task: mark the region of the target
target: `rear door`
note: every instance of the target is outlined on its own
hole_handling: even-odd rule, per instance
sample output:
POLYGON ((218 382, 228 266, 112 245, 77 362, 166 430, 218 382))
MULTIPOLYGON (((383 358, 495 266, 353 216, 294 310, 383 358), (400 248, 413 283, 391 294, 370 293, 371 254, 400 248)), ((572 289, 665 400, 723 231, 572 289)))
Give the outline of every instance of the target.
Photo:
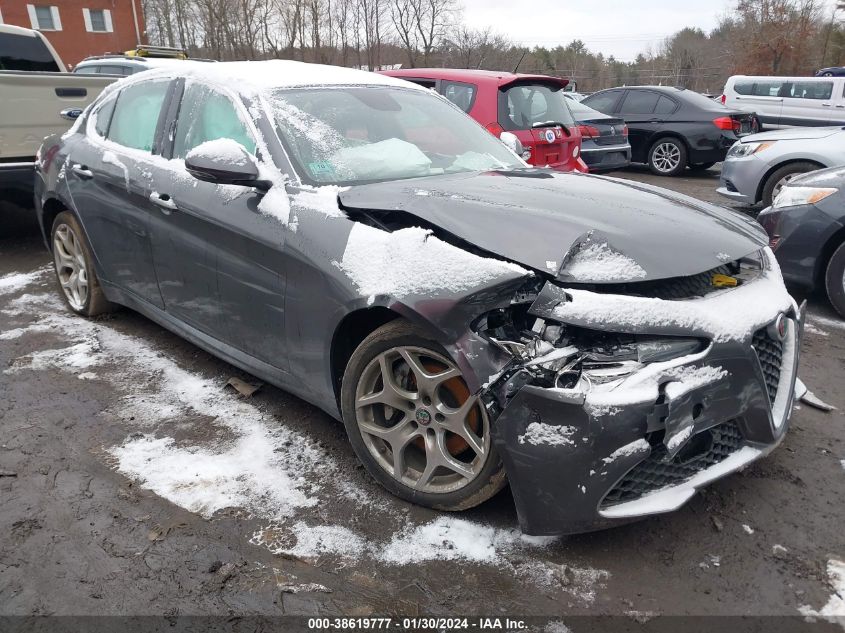
POLYGON ((671 115, 675 108, 674 102, 670 99, 655 91, 649 90, 627 90, 625 95, 619 107, 619 115, 627 122, 629 133, 629 139, 632 149, 632 159, 636 162, 644 162, 652 138, 663 128, 667 116, 671 115))
POLYGON ((135 297, 162 308, 151 252, 149 218, 154 209, 149 198, 156 179, 161 179, 160 158, 154 156, 156 139, 160 138, 161 114, 173 84, 167 78, 132 85, 105 99, 89 117, 85 138, 75 145, 64 168, 64 172, 73 201, 99 262, 103 279, 116 285, 135 297))
POLYGON ((191 150, 205 142, 222 138, 234 139, 253 154, 257 154, 255 130, 243 106, 234 94, 193 81, 185 83, 182 99, 168 132, 172 168, 167 183, 157 192, 160 205, 152 221, 152 238, 156 270, 166 311, 204 333, 273 366, 286 369, 287 361, 284 327, 285 270, 283 251, 285 231, 283 224, 257 210, 263 195, 249 187, 216 185, 194 179, 184 168, 182 161, 191 150))
POLYGON ((560 86, 555 84, 548 84, 532 81, 511 83, 500 88, 498 98, 498 123, 503 129, 516 135, 525 147, 531 151, 530 163, 537 166, 548 165, 559 169, 570 170, 575 169, 581 143, 580 134, 560 86))

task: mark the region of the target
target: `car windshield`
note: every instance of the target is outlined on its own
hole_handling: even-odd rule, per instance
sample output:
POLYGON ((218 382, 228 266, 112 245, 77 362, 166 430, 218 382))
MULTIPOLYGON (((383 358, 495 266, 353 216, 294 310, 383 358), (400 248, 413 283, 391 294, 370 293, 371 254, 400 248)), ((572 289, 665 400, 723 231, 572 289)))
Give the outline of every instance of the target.
POLYGON ((383 87, 335 87, 331 88, 277 90, 270 97, 278 132, 304 181, 316 184, 349 184, 410 178, 448 173, 521 168, 526 166, 499 141, 473 120, 445 100, 424 90, 383 87))

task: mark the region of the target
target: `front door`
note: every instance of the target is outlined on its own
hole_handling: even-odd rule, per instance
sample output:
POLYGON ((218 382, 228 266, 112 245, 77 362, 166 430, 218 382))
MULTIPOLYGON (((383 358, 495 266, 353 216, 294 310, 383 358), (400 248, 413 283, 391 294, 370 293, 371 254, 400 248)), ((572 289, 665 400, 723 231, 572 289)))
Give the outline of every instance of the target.
MULTIPOLYGON (((216 185, 193 179, 179 160, 172 160, 168 184, 159 190, 158 212, 151 223, 155 265, 166 311, 208 335, 279 369, 287 369, 284 309, 285 283, 283 252, 285 228, 278 220, 258 211, 263 195, 249 187, 216 185)), ((183 160, 190 150, 207 141, 228 138, 238 141, 251 153, 256 154, 255 136, 243 108, 231 97, 197 82, 188 81, 185 88, 172 138, 172 157, 183 160)))
POLYGON ((73 146, 72 159, 64 166, 64 172, 73 201, 89 239, 95 250, 103 280, 114 284, 133 295, 159 307, 163 306, 155 274, 149 234, 151 175, 155 159, 152 153, 160 113, 170 85, 169 80, 160 80, 128 87, 112 97, 103 101, 88 120, 85 138, 73 146), (106 244, 109 248, 96 248, 106 244))

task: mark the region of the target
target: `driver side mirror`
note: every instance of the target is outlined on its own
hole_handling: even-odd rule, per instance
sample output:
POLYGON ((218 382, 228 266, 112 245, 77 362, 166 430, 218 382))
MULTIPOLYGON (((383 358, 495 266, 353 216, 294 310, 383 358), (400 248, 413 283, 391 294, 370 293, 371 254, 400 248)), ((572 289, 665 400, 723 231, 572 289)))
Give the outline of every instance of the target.
MULTIPOLYGON (((505 131, 500 134, 500 139, 506 147, 507 147, 518 156, 523 159, 526 159, 526 151, 523 145, 517 136, 510 132, 505 131)), ((529 157, 530 153, 528 153, 529 157)))
POLYGON ((239 143, 227 137, 205 142, 190 150, 185 159, 185 168, 191 175, 199 180, 216 184, 255 187, 265 190, 269 189, 272 183, 268 181, 259 179, 259 167, 254 157, 239 143))

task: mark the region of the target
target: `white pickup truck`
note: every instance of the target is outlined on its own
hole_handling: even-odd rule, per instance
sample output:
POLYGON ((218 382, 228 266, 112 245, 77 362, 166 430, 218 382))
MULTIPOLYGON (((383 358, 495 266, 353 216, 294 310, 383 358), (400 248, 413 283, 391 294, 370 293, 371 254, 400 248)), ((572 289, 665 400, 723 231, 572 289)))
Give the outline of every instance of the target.
POLYGON ((65 131, 86 106, 92 102, 107 85, 119 77, 68 73, 57 53, 41 33, 23 28, 0 24, 0 196, 5 198, 17 197, 28 203, 32 195, 35 155, 44 137, 65 131))

